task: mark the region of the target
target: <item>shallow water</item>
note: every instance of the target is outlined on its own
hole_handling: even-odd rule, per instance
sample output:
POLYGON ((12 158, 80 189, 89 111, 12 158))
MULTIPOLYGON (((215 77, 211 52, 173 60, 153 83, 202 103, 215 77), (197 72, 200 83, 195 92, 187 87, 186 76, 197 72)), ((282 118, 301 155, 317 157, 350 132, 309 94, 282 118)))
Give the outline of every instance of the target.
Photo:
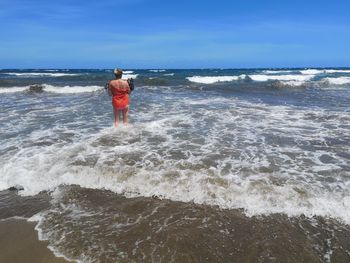
MULTIPOLYGON (((14 192, 7 192, 8 200, 16 199, 30 206, 34 215, 40 209, 44 210, 29 220, 38 222, 39 239, 50 241, 50 247, 56 255, 83 262, 347 262, 350 257, 349 227, 335 220, 318 217, 306 218, 305 216, 291 217, 281 214, 247 217, 242 210, 232 209, 221 209, 216 206, 198 205, 191 202, 187 203, 143 197, 129 198, 104 190, 87 189, 72 185, 59 187, 51 194, 50 207, 47 209, 48 195, 44 194, 34 197, 42 202, 35 202, 27 197, 16 197, 14 192)), ((24 211, 12 201, 11 205, 17 212, 16 217, 30 216, 29 211, 24 211)))
POLYGON ((61 70, 55 71, 35 70, 0 70, 0 123, 0 189, 6 189, 12 186, 23 186, 20 197, 9 191, 1 192, 0 214, 2 218, 19 216, 38 220, 38 229, 41 238, 49 240, 51 248, 69 258, 86 262, 142 261, 167 262, 221 262, 246 260, 250 262, 343 262, 349 261, 350 247, 348 242, 350 215, 350 86, 346 82, 350 72, 346 69, 319 69, 315 71, 300 69, 268 70, 170 70, 162 71, 134 70, 128 75, 136 78, 136 88, 131 97, 130 125, 113 129, 110 99, 102 87, 112 72, 103 70, 61 70), (29 92, 29 85, 43 84, 43 92, 29 92))

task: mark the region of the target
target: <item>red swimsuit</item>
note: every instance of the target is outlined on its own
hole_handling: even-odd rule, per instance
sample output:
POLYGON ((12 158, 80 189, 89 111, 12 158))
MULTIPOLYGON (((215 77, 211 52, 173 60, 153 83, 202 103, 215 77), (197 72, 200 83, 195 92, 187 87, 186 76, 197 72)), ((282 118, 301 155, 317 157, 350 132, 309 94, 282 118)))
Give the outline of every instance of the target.
POLYGON ((114 107, 118 110, 122 110, 126 109, 129 105, 129 92, 130 90, 128 86, 117 85, 119 86, 117 87, 113 87, 111 88, 112 96, 112 103, 114 107))

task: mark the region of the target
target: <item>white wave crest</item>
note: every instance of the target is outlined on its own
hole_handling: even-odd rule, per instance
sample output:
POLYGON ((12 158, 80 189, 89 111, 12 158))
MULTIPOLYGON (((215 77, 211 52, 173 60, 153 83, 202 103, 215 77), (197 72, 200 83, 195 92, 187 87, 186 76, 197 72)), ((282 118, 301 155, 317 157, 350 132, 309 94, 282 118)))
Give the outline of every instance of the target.
POLYGON ((350 84, 350 77, 340 77, 336 78, 326 77, 328 78, 323 78, 322 81, 324 81, 330 84, 341 85, 350 84))
POLYGON ((70 73, 57 73, 39 72, 21 73, 9 72, 11 73, 1 73, 3 74, 16 76, 25 77, 54 77, 71 76, 77 76, 82 74, 70 73))
POLYGON ((257 74, 255 75, 249 75, 249 76, 252 80, 260 82, 273 81, 273 80, 278 81, 286 85, 295 86, 300 86, 311 80, 314 76, 315 75, 262 75, 257 74))
POLYGON ((304 70, 300 70, 300 73, 304 75, 315 75, 325 73, 325 70, 315 69, 308 69, 304 70))
POLYGON ((206 84, 211 84, 219 82, 229 82, 233 81, 238 80, 245 77, 245 75, 240 75, 242 76, 195 76, 185 78, 192 82, 206 84))
POLYGON ((130 74, 134 73, 134 71, 123 71, 123 74, 130 74))
POLYGON ((333 69, 329 70, 325 70, 326 73, 350 73, 350 70, 338 70, 333 69))
POLYGON ((29 86, 24 86, 26 87, 14 87, 4 88, 0 88, 0 94, 10 93, 21 92, 28 90, 29 86))
POLYGON ((264 72, 262 73, 269 74, 276 74, 287 73, 291 73, 294 71, 290 70, 265 70, 261 72, 264 72))
POLYGON ((103 87, 99 86, 56 86, 45 84, 44 87, 44 91, 54 93, 69 94, 80 93, 95 92, 103 89, 103 87))
POLYGON ((167 70, 161 69, 153 69, 148 71, 153 72, 157 72, 155 73, 160 72, 164 72, 167 70))
POLYGON ((138 76, 138 74, 123 74, 122 77, 122 79, 126 79, 131 78, 136 79, 138 76))
POLYGON ((313 78, 314 76, 315 75, 310 75, 306 76, 302 75, 260 75, 256 74, 258 75, 249 75, 250 78, 255 81, 267 81, 271 80, 286 81, 307 81, 313 78))
POLYGON ((299 71, 304 75, 310 75, 325 74, 342 73, 350 73, 350 70, 340 69, 308 69, 304 70, 299 71))
MULTIPOLYGON (((85 93, 98 91, 103 89, 103 87, 99 86, 55 86, 47 84, 43 84, 43 91, 53 93, 71 94, 78 93, 85 93)), ((22 87, 18 87, 0 88, 0 94, 21 92, 28 91, 29 91, 30 87, 31 86, 26 86, 22 87)))

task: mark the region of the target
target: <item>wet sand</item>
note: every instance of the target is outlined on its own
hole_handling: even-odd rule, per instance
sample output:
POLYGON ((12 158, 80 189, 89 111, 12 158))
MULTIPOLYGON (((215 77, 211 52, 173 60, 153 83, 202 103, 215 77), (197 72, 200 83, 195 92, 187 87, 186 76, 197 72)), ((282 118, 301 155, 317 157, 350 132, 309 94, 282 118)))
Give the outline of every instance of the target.
POLYGON ((0 221, 0 262, 7 263, 64 263, 69 262, 63 258, 59 258, 55 257, 53 253, 47 248, 48 243, 43 241, 39 241, 38 238, 37 233, 34 228, 36 223, 30 223, 24 220, 16 219, 11 219, 9 220, 0 221))

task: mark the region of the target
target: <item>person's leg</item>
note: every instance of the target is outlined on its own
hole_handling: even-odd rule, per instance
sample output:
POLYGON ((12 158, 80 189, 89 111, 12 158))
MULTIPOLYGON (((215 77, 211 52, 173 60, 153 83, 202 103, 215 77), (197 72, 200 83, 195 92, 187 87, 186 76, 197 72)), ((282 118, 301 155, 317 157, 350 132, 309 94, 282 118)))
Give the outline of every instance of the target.
POLYGON ((119 123, 119 119, 120 111, 118 110, 114 107, 113 106, 114 114, 114 126, 117 127, 118 127, 119 123))
POLYGON ((128 115, 129 107, 125 107, 127 108, 123 109, 122 114, 123 112, 123 122, 124 124, 128 124, 128 115))

